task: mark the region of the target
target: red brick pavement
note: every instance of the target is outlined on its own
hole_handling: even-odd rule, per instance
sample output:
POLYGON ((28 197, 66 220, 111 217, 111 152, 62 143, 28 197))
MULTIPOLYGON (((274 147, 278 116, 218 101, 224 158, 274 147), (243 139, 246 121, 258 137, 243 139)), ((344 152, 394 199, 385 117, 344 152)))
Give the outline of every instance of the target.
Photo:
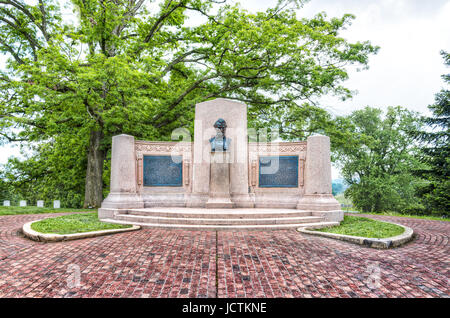
POLYGON ((45 244, 31 241, 22 237, 18 231, 24 223, 54 215, 38 215, 0 216, 0 297, 239 297, 449 297, 449 244, 450 222, 379 216, 373 218, 393 221, 412 227, 418 235, 415 241, 397 249, 377 250, 330 239, 303 235, 293 230, 261 232, 222 232, 171 230, 143 230, 75 241, 45 244), (76 272, 79 268, 81 284, 77 285, 76 272))

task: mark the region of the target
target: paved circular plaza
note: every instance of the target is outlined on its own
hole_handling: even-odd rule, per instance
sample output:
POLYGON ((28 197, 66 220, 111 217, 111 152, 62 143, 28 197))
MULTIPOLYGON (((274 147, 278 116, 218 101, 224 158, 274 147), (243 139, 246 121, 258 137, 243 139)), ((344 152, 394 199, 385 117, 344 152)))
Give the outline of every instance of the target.
POLYGON ((42 243, 30 241, 21 235, 20 230, 24 223, 53 215, 34 215, 0 216, 0 297, 226 297, 449 297, 449 246, 450 222, 381 216, 371 217, 396 222, 413 228, 417 236, 414 241, 399 248, 388 250, 377 250, 330 239, 303 235, 293 230, 261 232, 223 232, 144 229, 140 231, 59 243, 42 243))

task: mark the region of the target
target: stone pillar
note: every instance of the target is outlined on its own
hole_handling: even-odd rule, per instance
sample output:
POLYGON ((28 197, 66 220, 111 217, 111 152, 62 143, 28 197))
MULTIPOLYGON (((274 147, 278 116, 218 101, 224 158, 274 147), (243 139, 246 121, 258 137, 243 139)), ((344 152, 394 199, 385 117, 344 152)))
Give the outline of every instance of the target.
POLYGON ((136 161, 135 152, 134 137, 129 135, 121 134, 123 135, 114 136, 112 139, 111 170, 110 189, 111 193, 136 193, 137 188, 136 175, 136 161))
POLYGON ((99 210, 99 219, 112 217, 117 209, 138 208, 143 208, 144 204, 142 198, 137 192, 137 173, 135 149, 134 137, 125 134, 112 137, 111 173, 110 184, 110 192, 108 196, 103 202, 101 207, 99 210))
POLYGON ((210 174, 209 197, 206 203, 206 208, 232 208, 233 204, 231 200, 230 191, 230 173, 229 152, 211 152, 210 174))
POLYGON ((307 147, 305 167, 305 187, 304 185, 305 194, 323 194, 327 195, 332 193, 331 182, 332 184, 331 171, 330 148, 330 140, 328 136, 317 135, 308 137, 307 142, 307 147))
POLYGON ((203 102, 196 105, 195 115, 193 164, 192 189, 192 193, 187 202, 187 207, 205 207, 206 203, 209 199, 210 185, 211 161, 211 147, 209 139, 215 136, 216 133, 213 125, 219 118, 223 118, 227 124, 226 137, 231 139, 230 149, 227 156, 229 155, 230 193, 234 207, 242 208, 247 207, 254 207, 254 204, 248 193, 248 155, 247 132, 247 107, 245 104, 221 98, 214 100, 203 102))
POLYGON ((328 136, 317 135, 308 137, 304 175, 304 195, 298 200, 297 209, 311 211, 314 216, 320 216, 324 217, 326 221, 341 221, 343 218, 343 213, 337 200, 333 197, 332 192, 331 164, 330 151, 330 140, 328 136))

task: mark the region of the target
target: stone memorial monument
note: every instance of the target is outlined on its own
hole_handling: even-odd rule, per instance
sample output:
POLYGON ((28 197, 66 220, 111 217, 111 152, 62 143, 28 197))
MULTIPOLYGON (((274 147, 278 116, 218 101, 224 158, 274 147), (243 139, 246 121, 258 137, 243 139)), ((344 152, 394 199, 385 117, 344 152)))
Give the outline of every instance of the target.
POLYGON ((199 229, 262 229, 280 229, 302 227, 320 227, 338 224, 344 217, 339 204, 331 193, 330 139, 326 136, 310 136, 307 141, 293 142, 249 142, 247 123, 247 105, 222 98, 197 104, 195 110, 194 141, 172 142, 152 142, 135 140, 133 136, 121 135, 113 137, 112 148, 110 193, 99 210, 99 219, 109 222, 140 225, 148 227, 199 229))
POLYGON ((27 205, 27 201, 23 200, 22 199, 19 203, 19 206, 22 207, 26 207, 27 205))
POLYGON ((3 200, 3 206, 6 206, 4 207, 8 206, 9 208, 10 204, 10 201, 9 200, 5 200, 4 202, 3 200))

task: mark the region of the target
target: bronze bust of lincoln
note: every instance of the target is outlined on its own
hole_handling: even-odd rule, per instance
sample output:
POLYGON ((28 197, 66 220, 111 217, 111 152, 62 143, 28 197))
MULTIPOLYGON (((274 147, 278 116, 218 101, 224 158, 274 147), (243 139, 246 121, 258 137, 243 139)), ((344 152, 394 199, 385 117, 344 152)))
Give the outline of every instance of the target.
POLYGON ((216 130, 216 136, 212 138, 209 140, 211 144, 211 151, 214 152, 219 152, 228 151, 231 140, 230 138, 227 138, 225 134, 226 132, 227 125, 225 120, 221 118, 220 118, 215 122, 214 127, 216 130))

